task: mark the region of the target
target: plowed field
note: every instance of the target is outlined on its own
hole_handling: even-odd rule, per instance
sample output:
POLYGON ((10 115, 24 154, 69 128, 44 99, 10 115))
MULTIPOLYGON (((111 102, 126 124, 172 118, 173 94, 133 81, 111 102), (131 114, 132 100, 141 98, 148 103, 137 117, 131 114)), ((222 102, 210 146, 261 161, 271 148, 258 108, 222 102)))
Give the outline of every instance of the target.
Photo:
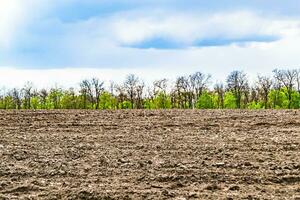
POLYGON ((115 111, 56 110, 52 111, 0 111, 0 199, 188 199, 300 199, 300 111, 275 111, 271 110, 261 111, 229 110, 169 110, 165 111, 123 110, 115 111))

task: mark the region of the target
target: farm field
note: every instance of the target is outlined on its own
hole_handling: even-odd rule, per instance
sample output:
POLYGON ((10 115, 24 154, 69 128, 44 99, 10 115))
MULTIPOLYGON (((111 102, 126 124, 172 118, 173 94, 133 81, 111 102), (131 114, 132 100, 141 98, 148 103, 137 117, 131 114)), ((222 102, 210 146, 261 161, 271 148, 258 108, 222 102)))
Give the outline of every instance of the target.
POLYGON ((105 111, 71 110, 53 110, 49 111, 0 111, 0 199, 161 199, 296 199, 300 200, 300 111, 292 110, 262 110, 258 111, 248 110, 130 110, 105 111))

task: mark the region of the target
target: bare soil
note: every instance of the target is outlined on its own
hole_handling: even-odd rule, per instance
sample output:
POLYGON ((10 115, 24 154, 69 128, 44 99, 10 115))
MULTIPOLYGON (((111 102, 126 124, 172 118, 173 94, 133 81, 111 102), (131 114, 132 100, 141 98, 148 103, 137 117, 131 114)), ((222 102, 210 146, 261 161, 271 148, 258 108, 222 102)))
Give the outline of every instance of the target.
POLYGON ((235 110, 161 110, 151 111, 141 110, 97 111, 75 110, 55 110, 53 111, 0 111, 0 199, 188 199, 300 199, 300 111, 282 111, 267 110, 257 111, 235 110))

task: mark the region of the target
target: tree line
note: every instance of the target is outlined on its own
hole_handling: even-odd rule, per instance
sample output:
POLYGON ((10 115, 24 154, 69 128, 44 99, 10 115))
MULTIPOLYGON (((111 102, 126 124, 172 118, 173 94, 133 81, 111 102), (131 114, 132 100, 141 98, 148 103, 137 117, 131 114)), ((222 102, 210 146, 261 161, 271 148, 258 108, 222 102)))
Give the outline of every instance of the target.
POLYGON ((275 69, 272 76, 257 76, 255 83, 250 85, 246 73, 242 71, 232 71, 227 77, 226 81, 212 84, 211 75, 200 72, 196 72, 187 76, 180 76, 172 83, 166 79, 161 79, 153 82, 152 86, 147 86, 140 78, 133 74, 128 75, 122 84, 117 84, 111 81, 109 88, 105 89, 104 82, 97 78, 87 79, 80 82, 79 89, 75 90, 74 88, 66 89, 55 87, 48 90, 44 89, 37 90, 31 83, 27 83, 23 88, 19 89, 15 88, 1 94, 0 99, 0 109, 174 109, 261 109, 296 109, 300 108, 300 69, 275 69))

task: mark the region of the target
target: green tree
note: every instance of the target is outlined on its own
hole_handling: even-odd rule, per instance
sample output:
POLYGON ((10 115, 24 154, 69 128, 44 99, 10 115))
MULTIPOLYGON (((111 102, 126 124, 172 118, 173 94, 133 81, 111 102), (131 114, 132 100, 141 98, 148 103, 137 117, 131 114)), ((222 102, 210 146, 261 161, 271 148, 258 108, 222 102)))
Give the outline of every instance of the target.
POLYGON ((99 104, 99 108, 102 109, 115 109, 117 106, 117 101, 115 97, 113 96, 108 92, 103 92, 100 96, 99 104))
POLYGON ((60 108, 65 109, 74 109, 78 108, 77 103, 78 105, 77 101, 78 97, 75 94, 75 92, 73 88, 68 89, 70 90, 63 91, 61 95, 60 108))
POLYGON ((203 109, 211 109, 215 108, 214 105, 214 100, 213 95, 209 94, 206 90, 205 93, 204 91, 198 100, 197 105, 196 103, 196 108, 203 109))
POLYGON ((260 109, 264 108, 265 104, 262 102, 257 102, 253 101, 248 104, 248 109, 260 109))
POLYGON ((39 96, 33 96, 31 99, 31 108, 36 109, 40 109, 41 108, 40 101, 38 97, 39 96))
POLYGON ((13 96, 6 96, 4 99, 4 105, 5 109, 16 109, 16 105, 12 97, 13 96))
POLYGON ((277 109, 284 108, 289 107, 285 105, 288 104, 288 99, 286 97, 285 93, 280 89, 272 89, 269 93, 268 97, 269 99, 269 103, 273 109, 277 109))
POLYGON ((50 91, 49 96, 48 94, 48 99, 49 105, 48 103, 48 108, 55 109, 60 109, 61 107, 61 99, 63 95, 62 89, 60 88, 52 88, 50 91))
POLYGON ((237 103, 235 96, 232 92, 226 92, 224 96, 224 107, 228 109, 233 109, 237 108, 236 101, 237 103))
POLYGON ((170 109, 171 107, 171 100, 170 96, 168 96, 165 92, 161 91, 163 92, 159 92, 154 99, 153 108, 158 109, 170 109))
POLYGON ((132 109, 132 107, 133 107, 131 102, 126 100, 124 101, 119 103, 118 106, 119 109, 132 109))
POLYGON ((299 92, 295 91, 293 91, 291 95, 291 108, 295 109, 299 109, 300 107, 300 96, 299 92))

